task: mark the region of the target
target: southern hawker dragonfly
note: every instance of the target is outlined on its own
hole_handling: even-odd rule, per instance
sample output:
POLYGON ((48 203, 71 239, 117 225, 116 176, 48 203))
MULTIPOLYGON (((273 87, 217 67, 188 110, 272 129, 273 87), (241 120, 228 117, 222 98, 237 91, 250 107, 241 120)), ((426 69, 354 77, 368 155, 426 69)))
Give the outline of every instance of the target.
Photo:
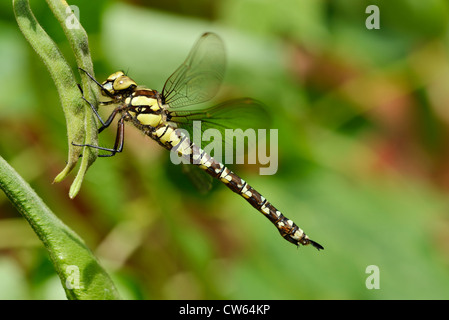
POLYGON ((161 93, 139 85, 122 71, 111 74, 103 83, 99 83, 92 75, 82 69, 101 89, 100 105, 115 105, 114 109, 106 121, 101 118, 94 105, 85 99, 102 125, 98 130, 99 133, 108 127, 117 116, 119 117, 116 138, 113 148, 107 148, 86 144, 73 144, 79 146, 89 146, 109 153, 99 155, 105 157, 114 156, 117 152, 122 152, 124 144, 124 122, 131 122, 135 127, 167 149, 176 153, 190 163, 197 166, 213 177, 221 181, 230 189, 241 196, 275 225, 283 238, 296 245, 312 245, 319 250, 324 247, 312 240, 291 220, 287 218, 259 193, 224 164, 213 157, 192 141, 182 128, 191 134, 193 120, 201 120, 202 128, 220 128, 235 127, 246 128, 257 127, 259 116, 265 114, 261 102, 248 98, 231 100, 207 109, 186 110, 184 107, 208 101, 215 96, 222 81, 225 67, 225 53, 223 41, 215 33, 204 33, 196 43, 183 64, 167 79, 161 93))

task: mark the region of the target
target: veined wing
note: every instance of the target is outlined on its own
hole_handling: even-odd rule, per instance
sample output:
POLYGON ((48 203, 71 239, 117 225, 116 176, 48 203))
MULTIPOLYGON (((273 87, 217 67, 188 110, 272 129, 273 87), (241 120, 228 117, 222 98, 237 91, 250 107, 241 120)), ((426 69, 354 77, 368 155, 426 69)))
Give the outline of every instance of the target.
MULTIPOLYGON (((247 138, 253 133, 247 131, 249 128, 254 130, 254 136, 257 136, 257 129, 268 129, 270 125, 270 118, 265 107, 261 102, 248 98, 242 98, 227 101, 207 109, 195 110, 169 110, 170 121, 175 123, 181 128, 186 130, 193 139, 198 132, 194 132, 194 121, 201 121, 201 133, 203 134, 205 130, 212 129, 218 130, 220 135, 223 148, 221 152, 226 152, 227 148, 235 149, 234 139, 238 140, 244 143, 246 151, 254 146, 252 142, 256 141, 247 138), (232 140, 228 139, 230 135, 226 134, 226 129, 232 129, 232 140)), ((204 145, 210 142, 203 142, 204 145)))
POLYGON ((167 80, 162 91, 163 100, 173 108, 179 108, 207 101, 215 96, 221 84, 225 69, 225 54, 224 45, 220 37, 213 33, 204 33, 196 43, 190 52, 187 58, 184 62, 167 80))
POLYGON ((188 164, 181 164, 181 169, 184 174, 188 177, 191 182, 199 192, 200 194, 205 195, 211 190, 213 182, 213 178, 203 170, 202 171, 199 167, 188 164))

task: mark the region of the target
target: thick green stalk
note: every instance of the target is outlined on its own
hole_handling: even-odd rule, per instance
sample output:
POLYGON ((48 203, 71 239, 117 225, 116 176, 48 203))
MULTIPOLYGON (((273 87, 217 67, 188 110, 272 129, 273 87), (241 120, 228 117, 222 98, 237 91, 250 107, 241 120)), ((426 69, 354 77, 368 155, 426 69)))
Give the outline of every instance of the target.
MULTIPOLYGON (((92 253, 79 236, 54 215, 26 182, 0 157, 0 187, 19 211, 26 219, 47 249, 67 295, 68 299, 120 299, 116 289, 108 274, 104 271, 92 253)), ((81 94, 73 73, 69 65, 54 42, 42 28, 35 18, 29 6, 28 0, 13 0, 14 10, 20 30, 47 67, 57 89, 66 119, 69 149, 68 161, 64 170, 55 178, 56 182, 61 181, 77 164, 81 150, 83 155, 80 168, 68 194, 72 199, 78 192, 86 171, 96 158, 96 149, 86 147, 82 149, 72 145, 72 142, 79 143, 97 144, 97 132, 95 120, 90 109, 81 98, 81 94)), ((93 73, 86 34, 65 1, 46 0, 55 16, 60 22, 72 47, 78 66, 93 73)), ((82 80, 82 85, 85 96, 90 101, 95 101, 97 87, 92 87, 83 73, 82 80)))
MULTIPOLYGON (((67 176, 77 164, 81 149, 71 144, 74 142, 79 144, 86 143, 95 145, 97 141, 96 124, 91 111, 87 108, 85 103, 81 98, 81 94, 73 73, 69 65, 54 42, 40 25, 34 16, 27 0, 13 0, 14 10, 20 30, 47 67, 57 89, 66 119, 69 150, 67 164, 63 171, 55 178, 55 182, 59 182, 67 176)), ((72 47, 78 66, 93 73, 86 33, 83 29, 65 1, 47 0, 49 5, 56 17, 60 22, 72 47)), ((72 199, 79 192, 83 178, 88 168, 96 158, 96 149, 83 147, 80 168, 68 194, 72 199)), ((95 93, 97 88, 91 86, 86 77, 82 76, 82 86, 86 98, 90 101, 95 101, 95 93)))
POLYGON ((12 203, 28 222, 48 250, 51 260, 59 276, 68 299, 77 299, 81 300, 92 299, 121 299, 109 276, 100 265, 95 257, 79 236, 59 219, 45 204, 42 200, 22 177, 0 156, 0 187, 12 203))

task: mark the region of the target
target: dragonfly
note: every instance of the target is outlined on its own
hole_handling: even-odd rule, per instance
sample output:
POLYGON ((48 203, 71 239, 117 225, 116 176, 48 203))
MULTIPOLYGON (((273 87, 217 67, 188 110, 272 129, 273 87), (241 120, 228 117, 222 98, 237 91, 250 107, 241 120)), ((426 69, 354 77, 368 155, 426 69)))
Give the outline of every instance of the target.
POLYGON ((118 116, 117 130, 114 146, 109 148, 87 144, 71 144, 82 147, 91 147, 107 152, 98 156, 103 157, 111 157, 123 151, 124 144, 125 122, 132 123, 136 128, 168 150, 176 153, 190 164, 200 168, 213 178, 218 179, 230 189, 244 198, 247 202, 272 222, 283 238, 299 247, 299 245, 311 245, 319 250, 325 248, 311 239, 291 220, 286 217, 271 203, 239 176, 190 139, 189 133, 193 131, 193 120, 201 121, 201 131, 211 127, 222 131, 228 128, 259 128, 266 113, 262 102, 249 98, 233 99, 205 109, 184 109, 186 107, 206 102, 215 96, 222 82, 225 69, 225 54, 224 43, 218 35, 211 32, 203 34, 195 44, 186 59, 166 81, 161 92, 139 85, 121 70, 112 74, 101 84, 91 74, 80 68, 101 90, 99 105, 111 105, 115 107, 107 119, 103 120, 94 105, 82 96, 89 105, 101 124, 98 133, 109 127, 118 116))

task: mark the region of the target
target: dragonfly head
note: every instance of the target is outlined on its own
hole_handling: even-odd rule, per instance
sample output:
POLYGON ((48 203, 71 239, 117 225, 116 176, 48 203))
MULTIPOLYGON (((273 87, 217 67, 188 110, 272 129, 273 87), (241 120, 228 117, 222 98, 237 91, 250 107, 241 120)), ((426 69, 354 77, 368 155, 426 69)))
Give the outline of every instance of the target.
POLYGON ((136 82, 126 75, 121 70, 110 75, 102 84, 102 96, 110 98, 114 100, 121 100, 127 97, 137 86, 136 82))

